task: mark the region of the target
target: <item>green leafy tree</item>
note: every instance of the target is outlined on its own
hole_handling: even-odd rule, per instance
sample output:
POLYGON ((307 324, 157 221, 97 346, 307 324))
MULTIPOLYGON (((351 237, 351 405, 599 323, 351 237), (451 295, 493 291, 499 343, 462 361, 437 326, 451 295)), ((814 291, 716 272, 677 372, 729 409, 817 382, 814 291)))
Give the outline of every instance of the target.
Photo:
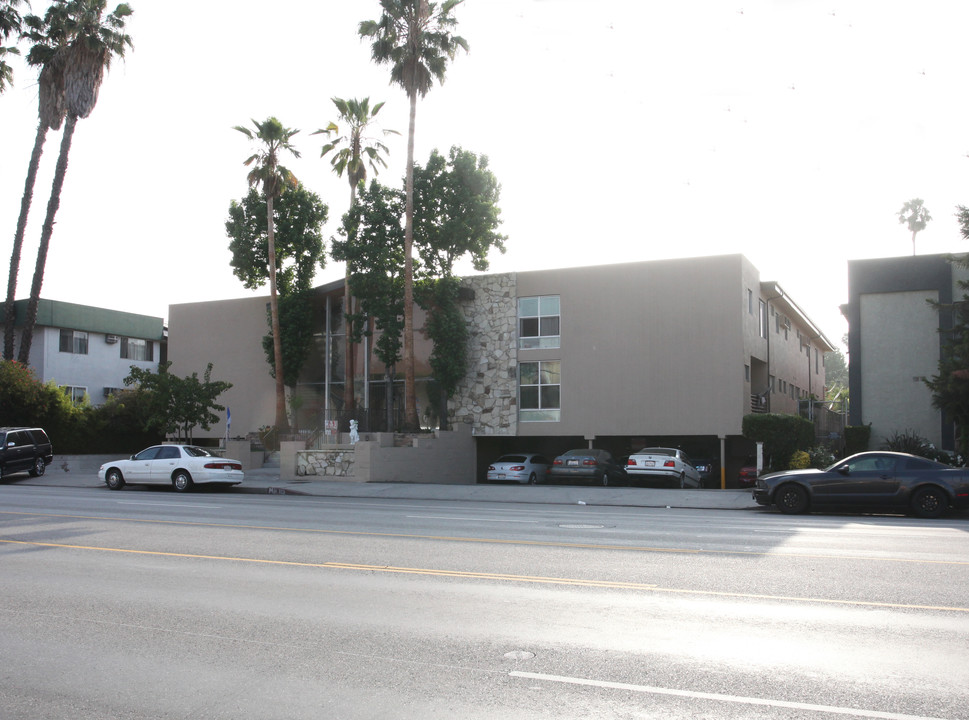
MULTIPOLYGON (((328 208, 317 195, 299 184, 285 190, 273 205, 274 244, 284 384, 292 388, 296 386, 300 372, 312 345, 313 325, 310 292, 315 273, 325 266, 326 256, 322 228, 328 217, 328 208)), ((242 202, 232 201, 226 226, 234 273, 248 289, 259 289, 269 280, 268 203, 263 195, 252 188, 242 202)), ((262 340, 273 378, 276 374, 274 333, 270 331, 262 340)), ((272 328, 271 314, 268 320, 272 328)))
MULTIPOLYGON (((367 136, 366 131, 375 121, 376 116, 385 103, 377 103, 371 108, 368 97, 362 100, 331 98, 339 114, 339 124, 332 122, 325 128, 318 130, 314 134, 326 134, 331 140, 321 149, 321 158, 331 154, 331 165, 335 173, 341 177, 346 174, 350 187, 350 209, 354 207, 358 185, 366 182, 368 165, 376 176, 380 167, 387 167, 383 155, 389 152, 388 148, 378 140, 367 136), (345 135, 340 135, 341 124, 345 129, 345 135)), ((351 323, 354 314, 349 284, 349 270, 345 278, 344 309, 347 324, 345 366, 344 409, 351 412, 355 407, 355 370, 351 323)), ((395 131, 384 129, 382 135, 399 134, 395 131)))
MULTIPOLYGON (((362 312, 371 319, 379 333, 374 346, 374 353, 386 368, 388 428, 392 428, 393 390, 394 368, 401 359, 401 342, 403 307, 403 281, 404 239, 400 219, 404 203, 403 194, 398 190, 387 188, 373 180, 369 188, 362 190, 354 206, 344 217, 340 232, 343 240, 333 239, 331 254, 335 260, 347 263, 351 293, 360 300, 362 312)), ((361 332, 361 323, 357 322, 353 325, 361 332)))
POLYGON ((847 401, 849 396, 849 379, 847 362, 843 353, 836 348, 833 352, 826 353, 824 357, 826 395, 825 399, 829 401, 847 401))
MULTIPOLYGON (((16 8, 21 5, 21 0, 3 0, 0 4, 0 43, 5 43, 10 36, 20 32, 22 19, 16 8)), ((19 55, 19 50, 14 46, 8 46, 0 45, 0 93, 4 92, 13 82, 13 68, 7 63, 6 55, 19 55)))
MULTIPOLYGON (((261 186, 267 205, 267 246, 270 292, 271 329, 274 346, 274 368, 284 367, 279 317, 273 204, 287 186, 295 186, 299 183, 290 171, 279 163, 279 154, 285 150, 298 158, 300 154, 291 143, 292 138, 300 131, 284 127, 280 121, 273 116, 262 122, 252 120, 256 132, 240 125, 234 128, 262 146, 243 163, 252 167, 247 179, 251 187, 261 186)), ((283 373, 275 373, 276 395, 275 424, 278 432, 283 433, 288 429, 283 373)))
POLYGON ((505 236, 498 232, 500 222, 500 185, 488 166, 487 158, 453 146, 447 159, 434 149, 425 166, 414 166, 415 217, 414 238, 426 274, 436 279, 425 280, 419 286, 415 297, 428 314, 427 333, 434 343, 430 364, 441 393, 438 415, 442 429, 447 429, 447 402, 466 373, 467 347, 467 325, 458 303, 459 286, 453 275, 454 263, 469 256, 476 271, 488 270, 488 254, 494 247, 503 253, 505 236))
MULTIPOLYGON (((938 373, 925 382, 932 392, 933 405, 958 427, 957 450, 964 460, 969 459, 969 282, 959 281, 962 297, 951 304, 939 304, 937 309, 952 311, 952 329, 944 333, 943 346, 938 373)), ((956 215, 963 238, 969 240, 969 207, 958 206, 956 215)), ((969 269, 969 255, 964 254, 952 257, 951 262, 956 266, 969 269)))
POLYGON ((73 135, 78 119, 88 118, 95 106, 104 76, 114 56, 123 57, 127 49, 132 47, 132 40, 124 31, 127 18, 133 13, 128 3, 121 3, 111 12, 106 14, 106 0, 59 0, 60 10, 65 11, 57 22, 62 24, 55 28, 53 24, 48 30, 58 38, 62 31, 69 40, 62 45, 56 39, 55 63, 62 62, 64 97, 66 101, 66 119, 45 219, 42 230, 28 304, 26 311, 18 358, 24 364, 28 363, 50 242, 67 168, 73 135))
POLYGON ((140 391, 148 396, 144 413, 145 430, 158 431, 166 435, 176 435, 191 443, 193 430, 197 425, 206 430, 221 418, 214 412, 226 410, 224 406, 217 403, 217 398, 231 387, 232 383, 211 380, 212 363, 208 364, 202 378, 196 373, 183 378, 170 373, 171 362, 159 363, 158 373, 133 366, 124 381, 126 386, 137 386, 140 391))
POLYGON ((923 205, 923 200, 919 198, 915 198, 905 203, 898 213, 899 224, 907 224, 908 230, 912 233, 913 255, 915 255, 915 242, 917 233, 925 229, 928 222, 932 219, 929 212, 923 205))
POLYGON ((419 304, 428 310, 427 334, 434 344, 429 363, 440 392, 437 416, 442 430, 448 429, 447 414, 447 400, 453 396, 458 384, 467 374, 467 351, 468 333, 467 322, 459 303, 460 284, 457 278, 449 276, 422 281, 417 287, 416 296, 419 304))
POLYGON ((414 278, 412 252, 414 217, 414 147, 417 99, 426 95, 436 80, 443 83, 448 65, 459 49, 468 50, 468 44, 463 37, 452 34, 457 22, 451 13, 463 0, 445 0, 439 3, 426 0, 380 0, 382 14, 378 20, 362 21, 359 26, 360 37, 371 39, 371 59, 378 64, 389 64, 391 69, 391 83, 402 87, 410 102, 405 189, 404 300, 403 360, 405 380, 405 425, 415 430, 419 425, 416 406, 415 368, 413 327, 413 292, 414 278))

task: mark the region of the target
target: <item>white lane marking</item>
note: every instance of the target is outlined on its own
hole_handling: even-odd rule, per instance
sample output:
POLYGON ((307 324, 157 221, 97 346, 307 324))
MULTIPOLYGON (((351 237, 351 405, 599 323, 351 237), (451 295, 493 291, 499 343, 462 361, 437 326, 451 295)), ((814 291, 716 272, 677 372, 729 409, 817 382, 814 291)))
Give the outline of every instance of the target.
POLYGON ((532 524, 537 524, 539 521, 531 520, 521 520, 499 519, 488 518, 466 517, 435 516, 423 515, 408 515, 404 517, 411 519, 431 519, 454 520, 466 521, 489 522, 515 523, 532 524))
POLYGON ((146 502, 130 501, 116 501, 116 504, 123 505, 141 505, 157 507, 176 507, 185 509, 186 508, 201 508, 220 509, 224 506, 208 505, 203 505, 172 503, 146 502))
POLYGON ((734 703, 765 706, 868 718, 877 718, 883 720, 945 720, 941 718, 921 716, 803 703, 690 691, 631 684, 516 671, 511 671, 510 676, 519 678, 632 691, 637 692, 734 703))

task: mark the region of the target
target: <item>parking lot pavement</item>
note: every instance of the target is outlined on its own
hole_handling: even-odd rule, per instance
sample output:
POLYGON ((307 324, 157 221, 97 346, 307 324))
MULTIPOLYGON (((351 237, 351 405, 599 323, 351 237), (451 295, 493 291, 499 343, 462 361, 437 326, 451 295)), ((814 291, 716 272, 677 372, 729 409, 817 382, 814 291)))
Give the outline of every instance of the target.
MULTIPOLYGON (((233 488, 236 493, 302 495, 308 496, 458 501, 576 504, 642 507, 750 510, 758 508, 749 490, 680 489, 500 484, 364 483, 307 478, 281 480, 278 468, 262 468, 247 471, 244 483, 233 488)), ((32 478, 24 474, 2 479, 0 485, 74 487, 108 491, 94 471, 63 472, 54 463, 43 476, 32 478)))

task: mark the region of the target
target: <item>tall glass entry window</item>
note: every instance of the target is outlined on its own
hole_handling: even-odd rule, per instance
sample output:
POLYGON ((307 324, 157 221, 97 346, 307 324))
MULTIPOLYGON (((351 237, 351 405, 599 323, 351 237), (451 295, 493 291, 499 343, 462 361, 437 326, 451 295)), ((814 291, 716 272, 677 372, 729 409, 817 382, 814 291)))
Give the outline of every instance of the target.
POLYGON ((559 348, 561 344, 560 331, 560 296, 547 296, 518 298, 518 319, 519 349, 559 348))
POLYGON ((560 394, 561 386, 561 361, 541 361, 539 362, 524 362, 519 364, 519 419, 523 422, 560 422, 561 406, 560 394))

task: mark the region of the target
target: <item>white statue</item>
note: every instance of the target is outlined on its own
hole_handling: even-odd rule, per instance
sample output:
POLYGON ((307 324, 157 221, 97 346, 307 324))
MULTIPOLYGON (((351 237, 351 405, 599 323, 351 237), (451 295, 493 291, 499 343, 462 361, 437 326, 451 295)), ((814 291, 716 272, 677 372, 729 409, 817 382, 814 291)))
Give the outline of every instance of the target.
POLYGON ((350 440, 351 444, 356 444, 359 440, 358 425, 358 421, 354 420, 349 420, 350 432, 350 440))

